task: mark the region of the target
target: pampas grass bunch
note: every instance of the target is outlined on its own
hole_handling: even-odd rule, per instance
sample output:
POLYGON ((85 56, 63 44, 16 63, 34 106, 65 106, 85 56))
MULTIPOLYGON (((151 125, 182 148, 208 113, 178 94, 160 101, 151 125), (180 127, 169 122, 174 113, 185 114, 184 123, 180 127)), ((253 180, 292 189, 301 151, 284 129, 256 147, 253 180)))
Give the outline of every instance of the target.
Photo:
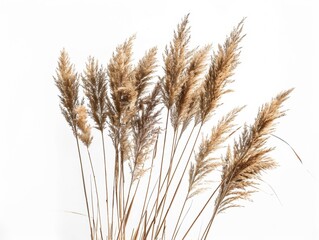
POLYGON ((200 239, 210 239, 211 227, 215 218, 218 214, 231 208, 241 206, 243 200, 250 199, 262 177, 262 172, 278 166, 269 154, 274 148, 267 145, 267 140, 274 131, 277 120, 286 114, 282 107, 292 90, 283 91, 260 108, 253 124, 240 127, 235 122, 236 118, 244 108, 236 106, 212 125, 210 120, 215 117, 225 94, 232 92, 231 85, 234 72, 239 63, 240 45, 243 38, 243 20, 233 29, 222 45, 218 45, 217 51, 212 51, 211 45, 190 49, 189 15, 186 15, 177 27, 172 40, 165 49, 163 56, 163 74, 159 76, 155 75, 158 67, 157 48, 152 48, 134 65, 133 60, 133 44, 136 36, 130 37, 116 48, 105 68, 93 57, 88 58, 85 69, 82 74, 76 72, 66 51, 62 49, 54 79, 59 92, 61 110, 75 137, 81 172, 86 211, 91 240, 116 240, 190 239, 190 232, 196 232, 200 239), (186 208, 190 200, 198 198, 202 192, 208 193, 208 198, 203 201, 196 201, 198 212, 191 215, 186 208), (99 143, 104 155, 91 157, 90 145, 99 143), (206 225, 205 230, 199 233, 195 226, 199 219, 206 225), (199 136, 203 133, 204 126, 211 126, 210 132, 200 140, 199 136), (203 213, 209 206, 214 208, 209 210, 210 217, 205 219, 203 213), (212 175, 220 177, 217 183, 210 180, 212 175), (103 181, 99 183, 97 175, 103 175, 103 181), (223 157, 216 157, 216 152, 223 153, 223 157), (102 163, 100 168, 96 168, 97 160, 102 163), (83 147, 88 155, 83 155, 83 147), (101 135, 96 138, 95 131, 101 135), (89 164, 83 164, 87 159, 89 164))

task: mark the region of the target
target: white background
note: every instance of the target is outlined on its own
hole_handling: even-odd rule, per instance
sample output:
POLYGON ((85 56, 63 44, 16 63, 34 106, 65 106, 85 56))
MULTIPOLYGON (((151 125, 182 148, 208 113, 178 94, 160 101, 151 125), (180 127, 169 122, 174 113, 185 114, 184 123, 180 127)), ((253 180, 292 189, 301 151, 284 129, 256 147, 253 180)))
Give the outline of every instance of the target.
POLYGON ((67 211, 85 212, 77 158, 74 140, 70 130, 60 113, 56 88, 53 79, 60 50, 65 47, 77 69, 81 71, 89 55, 96 56, 105 66, 117 45, 133 34, 138 34, 134 45, 135 59, 140 58, 149 47, 158 46, 160 54, 172 38, 173 31, 184 15, 190 13, 193 46, 211 43, 216 47, 243 17, 247 17, 244 30, 247 35, 242 43, 241 64, 235 73, 234 94, 226 99, 229 106, 248 105, 240 119, 251 123, 260 105, 282 90, 294 87, 294 91, 285 106, 289 111, 286 117, 280 120, 276 134, 289 142, 303 159, 304 165, 300 164, 288 146, 276 139, 271 140, 277 147, 272 156, 279 162, 280 167, 266 175, 264 179, 276 191, 277 197, 268 185, 263 185, 261 193, 255 195, 253 203, 247 202, 245 208, 233 209, 217 217, 212 230, 214 239, 290 239, 319 239, 319 206, 318 183, 319 176, 318 131, 318 80, 319 30, 318 6, 315 1, 300 0, 246 1, 199 1, 70 1, 64 0, 30 1, 0 0, 0 102, 1 106, 0 129, 0 240, 77 239, 88 239, 86 219, 79 215, 72 214, 67 211))

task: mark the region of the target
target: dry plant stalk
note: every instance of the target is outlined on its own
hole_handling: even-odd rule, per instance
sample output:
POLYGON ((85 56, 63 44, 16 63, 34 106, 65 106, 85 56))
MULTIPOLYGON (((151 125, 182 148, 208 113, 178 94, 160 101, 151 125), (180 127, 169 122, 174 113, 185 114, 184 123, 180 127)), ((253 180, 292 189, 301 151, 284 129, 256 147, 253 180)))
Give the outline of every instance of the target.
POLYGON ((82 77, 76 73, 65 50, 61 51, 55 78, 55 82, 60 92, 60 105, 62 113, 71 128, 76 140, 82 176, 82 181, 91 236, 91 240, 158 239, 188 239, 190 231, 196 231, 195 224, 203 215, 204 209, 212 213, 206 223, 206 229, 198 238, 209 239, 209 233, 216 215, 230 208, 239 206, 241 200, 250 198, 264 171, 274 168, 278 164, 268 155, 274 148, 266 146, 267 141, 275 129, 275 121, 286 113, 280 109, 292 90, 284 91, 260 108, 254 123, 250 126, 244 125, 239 138, 230 146, 230 140, 234 138, 240 128, 235 123, 236 116, 242 111, 243 107, 236 107, 218 121, 211 129, 211 133, 198 142, 204 126, 215 115, 224 95, 232 91, 229 87, 235 70, 239 63, 240 43, 244 36, 242 32, 244 19, 235 27, 222 45, 218 45, 217 51, 211 53, 211 61, 208 61, 212 45, 190 49, 190 29, 187 15, 182 20, 174 34, 172 42, 167 46, 164 55, 164 75, 156 79, 157 58, 157 48, 151 48, 135 65, 132 59, 134 35, 118 46, 106 67, 101 66, 96 59, 89 57, 82 77), (103 150, 103 169, 96 169, 89 150, 93 140, 89 121, 93 122, 95 128, 100 132, 103 150), (200 212, 191 215, 184 211, 190 199, 196 198, 204 191, 210 192, 210 197, 202 203, 200 212), (79 139, 87 150, 90 169, 84 169, 79 139), (105 130, 113 145, 114 157, 106 147, 105 130), (210 176, 220 174, 220 183, 210 183, 210 176), (97 172, 102 172, 105 179, 104 183, 98 183, 96 179, 97 172), (185 194, 180 192, 184 179, 188 179, 188 187, 185 194), (79 101, 80 79, 86 101, 79 101), (182 207, 175 202, 179 193, 185 198, 182 207), (85 172, 93 176, 94 185, 88 183, 85 172), (186 217, 191 224, 185 228, 182 223, 186 217), (215 198, 214 210, 208 208, 215 198), (224 151, 223 157, 218 157, 215 153, 224 151), (162 152, 158 153, 158 144, 162 144, 162 152), (162 118, 166 121, 163 128, 162 118), (226 143, 229 147, 224 152, 226 143), (160 137, 163 133, 164 143, 160 137), (169 147, 168 140, 172 143, 169 147))

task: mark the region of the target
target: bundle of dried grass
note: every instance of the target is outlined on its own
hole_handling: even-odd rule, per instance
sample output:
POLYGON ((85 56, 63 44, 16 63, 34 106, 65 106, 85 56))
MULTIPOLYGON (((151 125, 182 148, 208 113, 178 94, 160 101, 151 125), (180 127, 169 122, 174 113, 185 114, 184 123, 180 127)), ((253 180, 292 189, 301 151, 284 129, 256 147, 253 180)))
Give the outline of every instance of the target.
POLYGON ((76 140, 81 170, 82 184, 84 192, 86 207, 90 229, 91 239, 93 239, 93 231, 90 211, 88 199, 88 194, 84 174, 83 164, 78 140, 80 137, 84 144, 88 146, 91 142, 90 129, 86 123, 86 112, 84 113, 82 108, 80 107, 80 103, 78 95, 79 93, 79 81, 78 76, 70 62, 69 57, 64 48, 61 52, 58 63, 58 67, 56 71, 56 77, 54 77, 55 82, 60 92, 59 99, 60 97, 60 105, 61 111, 66 120, 71 127, 76 140), (76 131, 79 127, 80 132, 76 131))
POLYGON ((253 125, 249 126, 245 125, 239 139, 229 146, 223 158, 215 156, 217 151, 222 151, 225 143, 229 143, 235 132, 241 127, 235 127, 235 118, 243 108, 235 108, 220 119, 215 126, 211 126, 211 133, 198 144, 198 137, 202 133, 203 127, 211 118, 222 103, 222 96, 232 91, 229 87, 235 69, 239 63, 240 43, 243 38, 243 20, 234 28, 223 45, 219 45, 217 52, 213 52, 210 63, 207 62, 212 46, 208 45, 190 50, 190 41, 189 14, 182 19, 174 33, 172 42, 166 47, 164 55, 164 75, 155 80, 157 48, 151 48, 135 65, 132 59, 134 35, 117 47, 105 69, 99 65, 98 61, 91 57, 87 61, 86 68, 82 76, 84 94, 87 100, 87 108, 79 98, 79 78, 69 60, 68 54, 63 50, 59 59, 55 82, 60 92, 60 105, 62 113, 70 126, 76 139, 81 169, 83 186, 91 235, 91 240, 157 239, 185 239, 211 201, 215 198, 215 206, 201 239, 207 239, 215 216, 229 208, 239 206, 241 200, 249 198, 256 188, 262 172, 275 167, 276 163, 268 154, 274 149, 265 145, 274 128, 274 122, 285 114, 281 107, 290 94, 290 90, 281 93, 270 102, 261 107, 253 125), (95 127, 102 135, 105 185, 105 195, 101 200, 89 148, 93 141, 88 115, 92 118, 95 127), (182 216, 189 199, 196 198, 203 190, 212 192, 197 215, 183 215, 190 218, 191 224, 184 233, 183 237, 179 238, 179 232, 182 228, 182 216), (95 194, 91 191, 90 199, 85 177, 79 140, 83 143, 87 150, 94 182, 95 194), (104 132, 106 130, 113 145, 115 155, 114 159, 106 155, 104 132), (187 178, 188 171, 188 186, 182 206, 175 203, 176 197, 181 191, 180 187, 187 178), (220 174, 221 178, 213 192, 209 180, 212 174, 220 174), (160 133, 164 133, 161 160, 158 159, 157 150, 160 133), (171 127, 173 131, 172 146, 169 151, 166 146, 171 127), (163 108, 166 115, 164 131, 162 126, 163 108), (133 208, 138 212, 136 218, 132 218, 133 208), (115 167, 112 172, 109 168, 109 162, 115 167), (140 187, 143 182, 147 187, 141 191, 140 187), (105 215, 107 222, 102 221, 101 215, 105 215), (187 149, 190 150, 188 156, 184 156, 187 149), (152 171, 156 166, 159 171, 152 171), (177 214, 178 219, 171 217, 177 214), (197 136, 192 137, 197 130, 197 136))

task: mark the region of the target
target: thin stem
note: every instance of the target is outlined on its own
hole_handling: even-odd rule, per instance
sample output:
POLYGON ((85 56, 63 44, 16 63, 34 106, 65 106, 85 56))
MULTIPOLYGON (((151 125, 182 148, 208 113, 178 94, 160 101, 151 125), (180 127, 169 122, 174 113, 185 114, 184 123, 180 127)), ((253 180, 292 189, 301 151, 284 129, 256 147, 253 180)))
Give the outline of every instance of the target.
MULTIPOLYGON (((100 200, 99 199, 97 183, 96 178, 95 172, 94 170, 92 161, 90 152, 88 148, 87 146, 87 151, 89 159, 91 169, 93 177, 96 194, 97 200, 97 208, 98 214, 100 225, 102 225, 100 209, 100 203, 99 205, 100 200)), ((100 230, 101 232, 101 236, 103 240, 103 237, 102 230, 100 230)))
MULTIPOLYGON (((204 234, 202 239, 206 239, 211 228, 212 224, 219 209, 220 205, 223 200, 225 196, 228 191, 231 181, 233 177, 234 171, 233 171, 231 175, 229 181, 228 179, 228 183, 226 183, 225 190, 221 192, 219 198, 218 196, 218 200, 217 204, 215 204, 214 208, 214 212, 204 232, 204 234), (206 231, 206 235, 205 233, 206 231)), ((222 179, 221 182, 217 188, 218 188, 223 184, 224 184, 225 179, 222 179)))
POLYGON ((157 138, 154 149, 152 159, 151 165, 150 172, 148 180, 147 189, 145 194, 144 203, 143 201, 143 206, 141 214, 143 214, 145 210, 147 198, 150 186, 150 185, 152 174, 154 162, 154 160, 156 156, 157 151, 158 135, 157 138))
MULTIPOLYGON (((107 224, 108 234, 110 231, 110 227, 109 210, 108 191, 108 182, 107 177, 108 179, 107 169, 106 158, 105 147, 104 134, 103 130, 101 130, 101 134, 103 150, 104 168, 105 185, 106 195, 106 202, 107 220, 107 224)), ((108 237, 109 240, 112 238, 108 237)))
POLYGON ((116 147, 115 152, 114 170, 113 188, 112 195, 112 216, 111 229, 111 233, 108 234, 112 240, 113 236, 111 235, 113 235, 114 221, 114 209, 118 210, 117 211, 117 215, 119 215, 118 206, 118 193, 117 195, 118 189, 118 172, 117 174, 119 158, 118 155, 118 150, 116 147), (115 203, 116 201, 116 208, 114 207, 115 203))
POLYGON ((175 239, 174 234, 175 236, 175 232, 177 236, 176 230, 177 232, 178 225, 180 220, 186 204, 189 194, 189 190, 183 202, 182 208, 181 208, 179 216, 173 232, 172 239, 175 239))
MULTIPOLYGON (((170 176, 172 167, 174 155, 175 155, 175 151, 176 149, 174 148, 176 139, 176 135, 177 133, 175 129, 174 131, 173 138, 173 142, 170 155, 171 155, 170 158, 169 168, 168 169, 164 180, 162 186, 164 186, 165 180, 166 178, 167 189, 170 180, 170 176)), ((161 219, 163 214, 167 197, 167 194, 164 194, 164 198, 159 219, 161 219)), ((162 191, 162 188, 161 189, 162 191)))
POLYGON ((158 186, 158 191, 157 195, 156 208, 157 209, 158 204, 158 200, 160 193, 161 180, 163 168, 164 153, 165 151, 167 135, 168 122, 169 118, 169 110, 168 108, 167 114, 165 128, 164 138, 164 142, 162 152, 161 164, 160 171, 158 186))
POLYGON ((118 240, 120 235, 120 232, 122 228, 124 220, 126 217, 126 212, 127 206, 129 199, 132 186, 133 181, 133 177, 134 169, 131 177, 131 180, 127 196, 124 207, 123 217, 124 216, 121 220, 119 228, 118 234, 116 238, 118 240))
MULTIPOLYGON (((172 180, 174 177, 179 165, 184 154, 190 140, 193 134, 194 128, 195 130, 196 125, 194 125, 189 136, 185 145, 177 163, 174 169, 173 173, 169 182, 167 186, 166 192, 167 192, 170 185, 172 181, 172 180)), ((180 140, 183 133, 182 131, 177 142, 177 146, 178 145, 179 141, 180 140)), ((176 146, 173 156, 174 157, 176 152, 176 148, 178 147, 176 146)), ((165 180, 167 176, 166 174, 165 178, 165 180)))
POLYGON ((85 197, 86 206, 88 217, 90 229, 91 237, 92 240, 94 239, 92 230, 92 226, 90 213, 88 199, 86 186, 85 181, 83 166, 81 154, 79 144, 78 136, 77 135, 75 136, 76 140, 77 147, 79 159, 81 171, 82 182, 83 188, 84 193, 85 197))
POLYGON ((161 164, 160 169, 158 185, 158 190, 156 200, 156 205, 153 225, 152 234, 152 238, 153 240, 154 228, 156 219, 158 212, 158 200, 160 196, 161 182, 162 173, 163 169, 163 165, 165 149, 166 146, 167 132, 169 117, 169 109, 167 109, 167 114, 165 128, 164 138, 164 142, 162 152, 161 164))
POLYGON ((192 228, 193 226, 196 222, 207 206, 219 188, 221 186, 222 182, 216 187, 216 188, 208 199, 204 205, 201 210, 193 221, 192 223, 184 235, 182 239, 182 240, 186 239, 185 238, 188 234, 192 228))
POLYGON ((181 222, 178 227, 176 232, 175 235, 174 239, 176 239, 177 235, 178 235, 179 231, 180 230, 182 225, 183 225, 183 223, 187 216, 192 206, 192 203, 191 203, 186 212, 181 222))
POLYGON ((175 175, 177 169, 179 165, 185 150, 193 133, 194 129, 197 126, 195 125, 194 125, 189 136, 187 141, 185 145, 181 155, 174 169, 173 174, 170 179, 170 175, 172 166, 173 159, 174 159, 177 148, 182 135, 183 135, 183 131, 182 131, 177 140, 178 133, 178 129, 174 131, 173 143, 173 147, 171 153, 170 166, 169 170, 166 175, 162 185, 161 187, 161 191, 165 181, 167 178, 167 184, 164 196, 164 201, 162 207, 161 216, 160 214, 160 218, 161 220, 162 216, 165 206, 167 195, 167 194, 171 181, 175 175))
POLYGON ((189 163, 196 144, 200 133, 202 128, 203 124, 201 124, 196 137, 190 154, 185 166, 181 177, 176 188, 173 196, 165 214, 164 218, 161 223, 159 229, 158 227, 157 232, 155 236, 156 238, 158 234, 162 227, 165 220, 167 216, 169 211, 170 211, 172 204, 175 199, 177 192, 179 189, 181 183, 184 177, 187 167, 189 163))
POLYGON ((222 201, 218 201, 217 205, 215 207, 214 212, 205 230, 201 239, 204 240, 202 239, 207 239, 209 231, 210 231, 211 227, 217 213, 217 211, 221 202, 222 201))
POLYGON ((139 180, 135 189, 134 193, 132 197, 132 199, 129 205, 129 209, 127 211, 129 212, 125 212, 124 217, 124 227, 123 225, 124 233, 124 239, 125 237, 126 224, 129 218, 131 212, 131 208, 133 205, 135 198, 137 192, 139 187, 140 181, 141 180, 139 180))
POLYGON ((167 181, 167 185, 170 179, 170 177, 172 166, 173 160, 176 148, 175 147, 176 138, 177 134, 176 130, 174 130, 173 138, 173 142, 171 150, 170 163, 168 171, 167 181))
MULTIPOLYGON (((189 136, 181 154, 181 155, 174 170, 171 178, 167 186, 165 191, 164 196, 167 195, 167 194, 169 187, 171 184, 176 172, 179 165, 186 149, 190 140, 194 130, 196 126, 196 124, 194 124, 194 125, 189 136)), ((150 217, 147 221, 147 225, 152 215, 153 209, 154 211, 155 204, 154 204, 151 211, 150 216, 150 217)), ((164 197, 163 197, 159 205, 159 207, 161 207, 163 203, 164 197)), ((154 218, 157 216, 154 216, 153 221, 152 219, 151 224, 153 223, 154 225, 155 221, 154 218)), ((167 177, 168 175, 167 173, 164 180, 164 182, 167 177)), ((159 190, 162 190, 162 188, 164 185, 165 184, 161 185, 161 189, 159 190)), ((174 153, 173 158, 175 154, 175 150, 174 153)), ((180 135, 179 140, 181 136, 182 135, 180 135)))
POLYGON ((123 209, 124 205, 123 201, 124 197, 123 198, 124 185, 124 181, 123 164, 123 155, 121 150, 120 164, 119 173, 120 173, 118 193, 119 199, 118 198, 119 214, 118 223, 119 231, 121 231, 120 225, 124 218, 123 213, 124 215, 123 209))
POLYGON ((95 219, 94 212, 95 212, 94 210, 93 197, 92 184, 92 180, 90 175, 90 190, 91 200, 92 216, 93 227, 93 231, 95 235, 95 239, 97 239, 97 223, 95 223, 95 219))
POLYGON ((142 210, 140 216, 140 218, 137 230, 141 229, 140 228, 140 224, 142 223, 143 217, 145 214, 146 216, 145 210, 146 206, 147 198, 149 191, 151 179, 153 167, 155 157, 156 157, 157 150, 158 136, 157 134, 157 137, 154 148, 152 159, 150 171, 148 180, 147 187, 145 192, 145 196, 144 198, 142 210))

